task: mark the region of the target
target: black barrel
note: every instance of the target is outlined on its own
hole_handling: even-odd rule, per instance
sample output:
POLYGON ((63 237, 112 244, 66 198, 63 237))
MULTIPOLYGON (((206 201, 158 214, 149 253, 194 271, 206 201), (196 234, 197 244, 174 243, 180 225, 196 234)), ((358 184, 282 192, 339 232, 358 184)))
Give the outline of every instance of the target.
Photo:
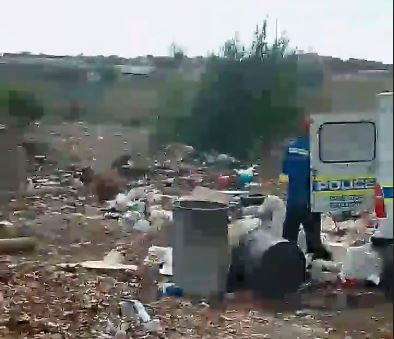
POLYGON ((381 283, 380 285, 384 292, 385 296, 390 303, 393 299, 393 269, 394 271, 393 264, 393 245, 391 244, 389 245, 378 246, 374 245, 373 249, 378 252, 383 262, 381 276, 381 283))
POLYGON ((235 292, 236 290, 245 289, 253 291, 256 297, 271 299, 279 299, 296 292, 305 281, 306 271, 305 256, 296 244, 291 243, 284 239, 279 239, 274 237, 265 230, 259 228, 243 236, 240 240, 239 245, 232 249, 230 270, 228 275, 227 288, 227 292, 235 292))

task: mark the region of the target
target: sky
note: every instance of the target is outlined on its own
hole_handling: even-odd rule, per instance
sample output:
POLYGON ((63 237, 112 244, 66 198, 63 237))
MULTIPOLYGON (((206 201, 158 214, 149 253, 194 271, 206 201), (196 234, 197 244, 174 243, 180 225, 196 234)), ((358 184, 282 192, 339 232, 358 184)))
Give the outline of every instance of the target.
POLYGON ((138 0, 0 0, 0 52, 17 52, 26 51, 59 55, 117 55, 127 57, 150 54, 155 55, 167 55, 172 41, 182 46, 189 56, 206 55, 211 51, 218 51, 225 41, 237 33, 241 40, 249 43, 257 24, 261 23, 268 17, 269 37, 273 38, 275 34, 275 23, 277 19, 279 33, 285 31, 292 47, 305 51, 340 57, 346 59, 353 57, 393 63, 393 0, 138 0))

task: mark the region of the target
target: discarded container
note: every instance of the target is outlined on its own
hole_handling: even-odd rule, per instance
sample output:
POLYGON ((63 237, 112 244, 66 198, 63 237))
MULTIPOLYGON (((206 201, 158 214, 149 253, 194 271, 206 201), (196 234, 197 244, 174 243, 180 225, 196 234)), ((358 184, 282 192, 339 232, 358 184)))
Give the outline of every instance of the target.
POLYGON ((252 182, 254 177, 253 174, 247 172, 243 172, 239 174, 238 179, 238 184, 242 187, 252 182))
POLYGON ((240 240, 239 245, 232 249, 230 270, 228 277, 228 292, 233 292, 239 289, 250 289, 259 297, 274 299, 282 298, 289 294, 296 292, 305 281, 306 267, 304 255, 297 245, 290 242, 284 239, 279 239, 262 229, 258 228, 243 236, 240 240))
POLYGON ((224 293, 226 288, 226 279, 228 268, 228 246, 227 205, 219 203, 206 201, 186 200, 175 203, 174 218, 173 265, 174 283, 180 287, 185 294, 200 296, 205 296, 224 293))

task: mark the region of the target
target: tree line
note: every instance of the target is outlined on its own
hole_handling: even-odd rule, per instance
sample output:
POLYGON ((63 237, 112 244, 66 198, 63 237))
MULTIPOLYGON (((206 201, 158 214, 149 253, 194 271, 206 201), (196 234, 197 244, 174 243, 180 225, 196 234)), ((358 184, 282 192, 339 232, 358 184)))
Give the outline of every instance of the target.
POLYGON ((212 54, 207 60, 206 69, 202 76, 198 91, 193 101, 190 114, 181 115, 176 118, 176 132, 174 136, 178 141, 185 142, 192 145, 201 150, 208 150, 212 149, 237 156, 241 159, 246 159, 254 157, 269 150, 272 144, 280 140, 292 133, 299 117, 303 112, 297 105, 297 87, 298 83, 297 56, 294 49, 290 48, 289 41, 284 35, 270 43, 267 38, 267 21, 257 27, 251 44, 247 46, 236 37, 225 42, 219 53, 212 54))

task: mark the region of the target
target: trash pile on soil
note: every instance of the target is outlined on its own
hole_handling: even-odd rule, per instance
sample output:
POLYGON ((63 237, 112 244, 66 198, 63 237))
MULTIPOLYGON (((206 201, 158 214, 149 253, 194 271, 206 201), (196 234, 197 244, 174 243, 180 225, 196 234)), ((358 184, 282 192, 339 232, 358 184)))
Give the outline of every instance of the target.
MULTIPOLYGON (((335 285, 305 288, 294 298, 274 303, 266 301, 257 302, 247 293, 238 293, 230 300, 198 300, 185 295, 171 282, 172 270, 170 243, 173 202, 181 196, 212 200, 226 199, 223 190, 239 190, 240 183, 211 169, 180 165, 176 158, 171 164, 156 164, 153 170, 128 172, 124 165, 120 176, 115 170, 99 176, 75 166, 46 175, 35 172, 27 186, 26 194, 11 201, 0 226, 0 338, 11 338, 218 338, 392 338, 392 310, 378 291, 350 290, 346 293, 335 285), (194 189, 201 186, 215 188, 215 190, 194 189), (349 325, 349 315, 356 316, 349 325), (347 301, 356 300, 351 306, 347 301)), ((253 168, 238 171, 243 190, 253 191, 253 168)), ((234 164, 236 160, 222 155, 218 161, 234 164)), ((230 218, 237 219, 237 212, 230 208, 230 218)), ((271 192, 277 193, 279 188, 271 186, 271 192)))

